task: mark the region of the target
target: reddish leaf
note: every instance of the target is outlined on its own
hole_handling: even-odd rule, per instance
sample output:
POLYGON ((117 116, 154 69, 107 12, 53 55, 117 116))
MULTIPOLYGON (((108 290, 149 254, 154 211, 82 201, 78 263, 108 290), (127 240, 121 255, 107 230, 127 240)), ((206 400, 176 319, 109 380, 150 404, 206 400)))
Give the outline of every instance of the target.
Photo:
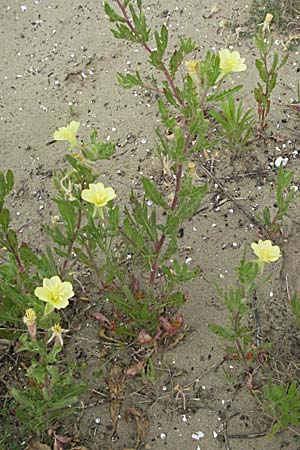
POLYGON ((153 338, 144 330, 141 330, 139 333, 137 340, 138 343, 141 344, 147 345, 153 342, 153 338))
POLYGON ((111 324, 109 320, 110 319, 108 319, 102 314, 98 312, 94 312, 96 313, 92 313, 91 316, 92 317, 104 324, 109 324, 107 325, 111 326, 111 324))
POLYGON ((128 376, 132 376, 132 377, 143 371, 146 361, 142 360, 143 361, 139 361, 138 363, 131 367, 126 370, 126 375, 128 376))

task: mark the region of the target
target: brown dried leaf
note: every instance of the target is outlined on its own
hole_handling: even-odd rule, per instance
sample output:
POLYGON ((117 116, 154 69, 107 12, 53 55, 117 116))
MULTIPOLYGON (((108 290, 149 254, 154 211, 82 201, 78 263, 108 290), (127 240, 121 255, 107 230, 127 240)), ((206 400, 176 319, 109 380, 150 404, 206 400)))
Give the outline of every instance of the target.
POLYGON ((122 398, 123 396, 123 390, 126 382, 126 378, 123 371, 120 367, 114 366, 111 370, 110 377, 107 381, 108 386, 110 391, 110 412, 112 421, 113 429, 113 434, 115 433, 118 421, 118 416, 120 412, 122 398))
POLYGON ((122 343, 122 341, 112 338, 106 335, 105 332, 106 330, 103 328, 102 327, 99 331, 99 336, 104 339, 108 341, 110 341, 116 343, 122 343))
POLYGON ((148 432, 149 426, 149 421, 147 416, 146 413, 136 408, 131 407, 133 408, 128 408, 126 411, 125 417, 128 422, 129 415, 133 416, 136 422, 137 430, 137 438, 136 442, 135 449, 138 449, 145 438, 148 432))
POLYGON ((202 152, 203 155, 206 160, 210 160, 208 159, 210 158, 206 149, 203 149, 202 152))
POLYGON ((51 447, 50 447, 47 445, 34 441, 35 442, 31 442, 28 447, 28 450, 52 450, 51 447))
POLYGON ((72 447, 72 450, 90 450, 88 448, 80 446, 75 446, 77 447, 72 447))
POLYGON ((176 337, 174 341, 174 342, 171 343, 167 348, 167 349, 171 349, 177 346, 179 343, 180 342, 185 338, 185 333, 179 333, 176 337))

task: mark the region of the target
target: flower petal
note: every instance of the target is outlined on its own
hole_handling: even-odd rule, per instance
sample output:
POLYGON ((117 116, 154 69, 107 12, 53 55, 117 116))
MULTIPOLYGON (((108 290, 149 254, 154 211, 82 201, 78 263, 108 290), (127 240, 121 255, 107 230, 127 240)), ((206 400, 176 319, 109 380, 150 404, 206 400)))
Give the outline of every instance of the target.
POLYGON ((41 300, 47 302, 51 302, 52 297, 51 290, 47 287, 37 287, 34 292, 35 296, 39 298, 41 300))

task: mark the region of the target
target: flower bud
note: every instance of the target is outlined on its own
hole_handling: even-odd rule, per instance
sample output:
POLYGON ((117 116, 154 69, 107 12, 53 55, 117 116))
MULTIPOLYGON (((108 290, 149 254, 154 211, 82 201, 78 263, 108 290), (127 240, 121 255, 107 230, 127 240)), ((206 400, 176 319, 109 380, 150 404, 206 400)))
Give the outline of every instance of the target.
POLYGON ((28 309, 26 309, 25 314, 23 318, 23 321, 26 325, 29 333, 33 342, 34 341, 36 340, 36 314, 34 310, 35 309, 30 308, 28 309))

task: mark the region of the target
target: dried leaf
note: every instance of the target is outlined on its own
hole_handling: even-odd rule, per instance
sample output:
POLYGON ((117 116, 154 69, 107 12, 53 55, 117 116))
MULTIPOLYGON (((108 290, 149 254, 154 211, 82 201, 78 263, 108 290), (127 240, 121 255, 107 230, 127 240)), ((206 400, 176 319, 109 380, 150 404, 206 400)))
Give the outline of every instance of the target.
POLYGON ((120 412, 122 398, 123 396, 123 392, 126 380, 123 370, 118 366, 114 366, 111 370, 110 377, 107 381, 108 386, 110 391, 110 412, 112 421, 113 429, 113 434, 115 433, 118 421, 118 416, 120 412))
POLYGON ((104 339, 108 341, 114 342, 115 343, 120 343, 121 345, 122 341, 112 338, 106 335, 105 332, 106 330, 102 328, 102 329, 99 330, 99 336, 104 339))
POLYGON ((37 442, 31 442, 28 447, 28 450, 52 450, 50 446, 37 442))
POLYGON ((88 448, 80 446, 75 446, 77 447, 72 447, 72 450, 90 450, 88 448))
POLYGON ((109 320, 110 319, 108 319, 102 314, 98 312, 94 312, 96 313, 92 313, 91 316, 92 317, 104 324, 109 324, 107 325, 111 326, 111 324, 109 320))
POLYGON ((176 334, 183 324, 183 316, 179 314, 178 318, 171 322, 167 317, 162 316, 159 318, 160 324, 160 328, 164 331, 166 336, 172 336, 176 334))
POLYGON ((185 334, 183 333, 179 333, 176 337, 174 341, 174 342, 171 343, 167 348, 167 349, 171 349, 177 346, 179 343, 180 342, 185 338, 185 334))
POLYGON ((254 386, 253 388, 253 376, 254 375, 250 374, 248 375, 248 379, 246 383, 246 387, 250 390, 253 390, 254 386))
POLYGON ((147 345, 153 342, 153 338, 144 330, 141 330, 139 333, 137 340, 138 343, 141 344, 147 345))
POLYGON ((128 408, 126 411, 125 417, 128 422, 129 415, 133 416, 136 422, 137 430, 137 438, 136 442, 135 449, 138 449, 145 438, 148 432, 149 426, 149 421, 147 416, 146 413, 136 408, 128 408))
POLYGON ((141 360, 143 361, 140 361, 136 364, 132 366, 126 370, 126 375, 129 376, 134 376, 137 374, 142 372, 145 366, 146 362, 146 360, 141 360))
POLYGON ((59 435, 55 433, 54 432, 54 436, 56 440, 62 443, 70 443, 72 440, 72 438, 61 435, 59 435))

